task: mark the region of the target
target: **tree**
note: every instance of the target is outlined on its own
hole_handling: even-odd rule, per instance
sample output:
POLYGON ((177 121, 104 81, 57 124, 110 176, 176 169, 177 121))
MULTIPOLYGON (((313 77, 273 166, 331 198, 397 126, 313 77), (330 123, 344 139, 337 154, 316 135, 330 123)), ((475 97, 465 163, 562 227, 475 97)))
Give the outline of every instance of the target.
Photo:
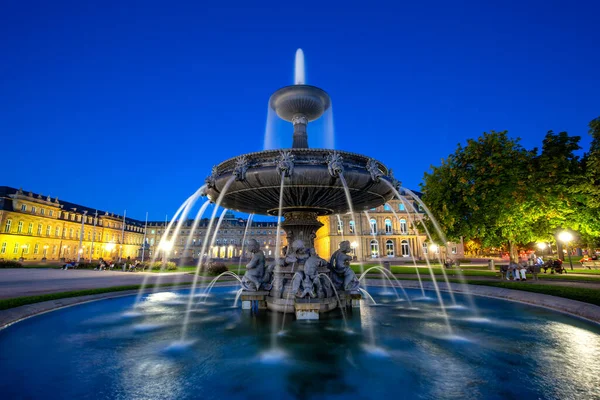
POLYGON ((492 132, 484 134, 476 140, 468 140, 465 148, 461 146, 438 167, 432 166, 430 173, 425 173, 423 188, 424 200, 446 231, 448 237, 456 239, 462 236, 467 238, 480 240, 484 247, 499 247, 508 242, 513 260, 516 255, 515 242, 523 243, 531 241, 535 234, 530 205, 527 201, 534 189, 530 184, 533 174, 533 163, 536 151, 527 151, 519 143, 519 139, 514 140, 509 138, 506 132, 492 132))
POLYGON ((600 116, 589 123, 589 134, 592 136, 592 140, 589 152, 585 154, 581 162, 582 174, 582 179, 576 191, 581 204, 577 217, 579 225, 578 229, 583 240, 590 246, 597 246, 600 235, 600 116))

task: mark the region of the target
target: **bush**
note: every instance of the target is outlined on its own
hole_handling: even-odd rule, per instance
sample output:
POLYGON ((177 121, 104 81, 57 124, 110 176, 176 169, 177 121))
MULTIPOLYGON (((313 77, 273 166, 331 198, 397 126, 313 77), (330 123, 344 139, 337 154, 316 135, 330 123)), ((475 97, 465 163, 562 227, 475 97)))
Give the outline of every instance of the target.
POLYGON ((80 262, 76 268, 79 269, 87 269, 92 270, 98 267, 99 264, 97 263, 92 263, 80 262))
POLYGON ((0 261, 0 268, 23 268, 23 265, 20 263, 16 261, 11 261, 8 260, 4 261, 0 261))
POLYGON ((456 261, 459 261, 461 264, 466 263, 471 263, 471 259, 465 258, 460 258, 456 261))
POLYGON ((212 275, 218 275, 224 272, 225 272, 229 271, 227 267, 223 262, 211 261, 208 266, 207 268, 207 272, 212 275))
POLYGON ((158 271, 162 269, 164 271, 173 271, 177 270, 177 265, 173 262, 168 262, 165 264, 161 261, 157 261, 153 263, 152 263, 150 267, 151 271, 158 271))

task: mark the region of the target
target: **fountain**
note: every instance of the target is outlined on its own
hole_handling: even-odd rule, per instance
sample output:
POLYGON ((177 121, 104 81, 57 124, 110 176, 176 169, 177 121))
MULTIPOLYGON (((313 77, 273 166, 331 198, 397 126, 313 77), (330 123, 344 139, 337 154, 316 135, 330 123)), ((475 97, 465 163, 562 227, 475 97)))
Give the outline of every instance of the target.
MULTIPOLYGON (((164 244, 183 239, 176 236, 199 195, 204 192, 214 204, 197 267, 201 273, 205 255, 214 244, 225 213, 218 214, 218 206, 254 214, 278 216, 278 239, 281 228, 287 232, 288 246, 282 250, 278 240, 274 262, 269 261, 254 238, 244 243, 252 255, 242 279, 230 270, 197 287, 201 274, 195 274, 192 289, 161 289, 99 301, 90 301, 35 316, 0 329, 0 392, 7 398, 224 398, 275 397, 279 399, 402 398, 418 399, 509 398, 600 398, 600 327, 585 320, 522 303, 478 297, 476 306, 471 295, 441 290, 429 262, 428 269, 438 303, 433 301, 433 289, 425 288, 417 267, 419 289, 404 288, 391 272, 377 265, 363 271, 359 280, 349 266, 351 246, 346 239, 328 261, 320 258, 314 247, 314 237, 321 225, 318 216, 349 213, 352 218, 395 197, 403 201, 391 171, 378 161, 354 153, 308 148, 307 124, 321 115, 331 105, 327 92, 305 84, 302 51, 297 51, 295 84, 276 91, 271 98, 269 111, 294 124, 292 148, 244 154, 215 166, 205 185, 194 193, 178 210, 163 235, 164 244), (365 289, 369 271, 380 271, 393 290, 400 289, 405 299, 390 301, 378 287, 365 289), (223 275, 235 278, 234 284, 217 282, 223 275), (465 307, 445 307, 447 303, 469 304, 465 307)), ((195 216, 191 236, 209 203, 203 203, 195 216)))
MULTIPOLYGON (((321 117, 331 104, 330 96, 319 87, 304 84, 304 56, 300 48, 296 54, 295 84, 281 88, 273 93, 269 101, 269 107, 280 118, 293 124, 293 145, 290 149, 270 150, 244 154, 225 161, 214 167, 211 174, 206 180, 206 194, 213 202, 221 197, 221 207, 247 213, 283 217, 282 227, 286 232, 289 245, 285 254, 275 254, 276 262, 271 267, 270 281, 258 285, 254 280, 262 280, 251 261, 249 281, 242 295, 242 303, 255 301, 272 311, 287 312, 295 311, 298 318, 318 319, 320 314, 350 303, 362 297, 356 286, 349 283, 357 280, 349 266, 349 257, 340 265, 333 267, 319 257, 314 250, 315 234, 322 225, 317 217, 366 210, 383 204, 392 198, 398 183, 384 164, 367 156, 331 149, 314 149, 309 147, 308 123, 321 117), (318 265, 313 274, 306 274, 307 265, 318 265), (330 282, 334 284, 341 301, 337 300, 330 282), (325 274, 330 280, 318 275, 325 274)), ((263 266, 258 271, 266 271, 267 267, 263 266)))

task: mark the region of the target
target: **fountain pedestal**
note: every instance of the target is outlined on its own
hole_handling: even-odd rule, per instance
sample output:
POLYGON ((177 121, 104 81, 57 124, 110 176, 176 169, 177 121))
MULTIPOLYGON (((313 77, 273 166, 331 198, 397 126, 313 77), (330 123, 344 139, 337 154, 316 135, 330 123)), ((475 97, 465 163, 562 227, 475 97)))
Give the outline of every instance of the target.
POLYGON ((254 308, 257 309, 267 309, 266 297, 269 295, 269 291, 248 291, 244 290, 241 295, 242 309, 247 309, 249 310, 254 308))

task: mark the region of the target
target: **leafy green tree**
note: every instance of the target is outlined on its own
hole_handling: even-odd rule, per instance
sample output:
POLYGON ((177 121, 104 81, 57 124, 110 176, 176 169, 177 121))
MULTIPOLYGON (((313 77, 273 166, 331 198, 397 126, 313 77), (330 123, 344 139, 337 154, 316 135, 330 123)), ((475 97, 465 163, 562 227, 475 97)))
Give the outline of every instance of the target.
POLYGON ((581 206, 577 215, 579 225, 577 229, 580 233, 583 241, 587 243, 589 247, 595 247, 599 245, 600 229, 600 116, 589 123, 589 133, 592 137, 592 141, 590 147, 589 152, 585 154, 581 162, 582 174, 582 179, 577 191, 578 198, 581 202, 581 206))
POLYGON ((527 201, 534 189, 531 184, 533 176, 533 164, 536 151, 527 151, 519 143, 519 139, 514 140, 509 138, 506 131, 502 132, 492 131, 484 134, 476 140, 468 140, 465 148, 459 144, 455 153, 450 155, 439 167, 431 166, 431 172, 425 173, 422 188, 425 202, 446 231, 449 238, 456 239, 462 236, 466 238, 479 240, 484 247, 499 247, 506 243, 510 246, 512 259, 516 256, 515 242, 523 243, 531 241, 535 235, 533 221, 537 215, 531 215, 531 209, 527 201))

